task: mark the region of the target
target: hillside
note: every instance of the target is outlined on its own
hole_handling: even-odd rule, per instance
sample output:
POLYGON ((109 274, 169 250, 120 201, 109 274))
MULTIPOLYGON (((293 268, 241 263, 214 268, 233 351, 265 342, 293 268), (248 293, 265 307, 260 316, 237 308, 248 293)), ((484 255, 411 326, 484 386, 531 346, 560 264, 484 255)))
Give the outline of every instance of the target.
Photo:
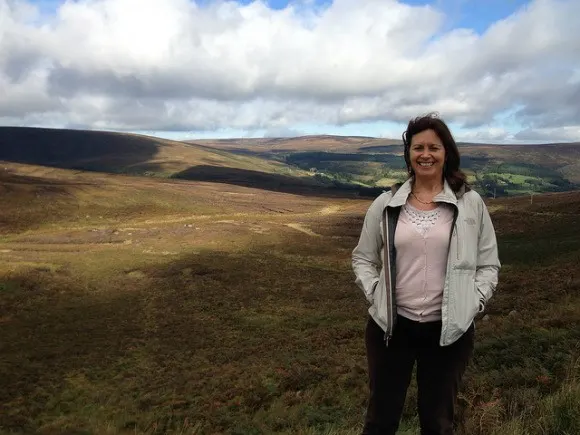
POLYGON ((324 151, 339 152, 357 152, 368 147, 387 147, 391 145, 401 143, 397 140, 358 136, 313 135, 305 136, 285 138, 258 138, 210 139, 194 140, 184 141, 187 143, 197 144, 225 150, 245 150, 259 153, 276 152, 324 151))
MULTIPOLYGON (((357 195, 374 196, 387 187, 407 177, 400 143, 393 140, 366 137, 310 136, 294 138, 210 140, 186 143, 139 135, 106 132, 29 128, 0 127, 0 161, 5 161, 52 167, 213 182, 309 195, 357 195)), ((580 185, 580 144, 510 145, 461 144, 462 166, 473 186, 487 196, 513 196, 537 193, 576 190, 580 185)))
POLYGON ((323 195, 375 195, 377 190, 354 183, 340 183, 332 179, 317 177, 309 171, 268 156, 244 155, 197 144, 190 144, 141 135, 108 132, 37 128, 0 127, 0 161, 19 163, 65 169, 87 170, 110 173, 215 182, 292 193, 323 195))
POLYGON ((474 161, 479 160, 486 163, 491 166, 493 164, 502 164, 527 165, 531 168, 537 167, 558 172, 564 177, 574 183, 580 183, 580 143, 553 143, 555 144, 523 145, 470 145, 461 149, 461 153, 469 160, 474 161))
POLYGON ((175 217, 178 221, 185 216, 224 216, 251 213, 275 214, 284 213, 296 207, 306 212, 319 205, 322 200, 315 197, 309 201, 304 195, 298 196, 230 184, 150 177, 109 174, 99 172, 74 170, 7 162, 0 164, 0 193, 3 205, 0 209, 0 234, 43 228, 47 229, 74 226, 108 225, 117 222, 127 220, 137 223, 161 217, 166 220, 175 217))
POLYGON ((150 175, 166 177, 179 176, 186 172, 193 173, 192 168, 203 168, 207 174, 207 167, 257 171, 269 174, 286 174, 292 176, 307 176, 305 172, 290 168, 282 163, 249 156, 241 156, 199 145, 186 144, 148 136, 99 131, 14 127, 0 127, 0 160, 53 167, 141 175, 150 175))
MULTIPOLYGON (((396 147, 402 147, 402 139, 395 139, 361 136, 315 135, 302 136, 279 138, 245 138, 185 140, 184 143, 195 144, 226 150, 249 151, 259 153, 271 152, 276 153, 312 151, 341 152, 346 153, 388 153, 397 152, 396 147)), ((496 152, 502 153, 510 149, 519 152, 530 150, 537 152, 549 151, 555 148, 574 153, 580 142, 574 143, 557 143, 512 145, 476 143, 458 141, 458 145, 462 153, 480 155, 494 154, 496 152)))
MULTIPOLYGON (((367 375, 364 340, 368 303, 355 284, 349 259, 371 200, 305 196, 224 184, 110 174, 9 163, 0 170, 0 371, 0 432, 19 434, 101 433, 106 434, 191 433, 201 435, 223 433, 307 435, 326 434, 359 435, 366 403, 367 375)), ((499 286, 482 319, 478 319, 476 349, 460 395, 458 435, 580 434, 580 354, 580 274, 577 266, 580 259, 580 191, 523 198, 487 200, 499 238, 502 267, 499 286)), ((411 383, 400 434, 413 435, 418 432, 414 411, 417 385, 411 383)))
MULTIPOLYGON (((271 160, 276 160, 300 169, 316 172, 318 177, 375 188, 387 187, 406 178, 406 172, 401 141, 363 137, 319 136, 279 139, 255 139, 208 141, 199 142, 205 145, 249 156, 258 156, 271 160)), ((502 145, 459 143, 462 169, 467 173, 470 182, 483 193, 489 196, 514 196, 535 193, 576 190, 580 185, 580 143, 569 143, 526 145, 502 145)))

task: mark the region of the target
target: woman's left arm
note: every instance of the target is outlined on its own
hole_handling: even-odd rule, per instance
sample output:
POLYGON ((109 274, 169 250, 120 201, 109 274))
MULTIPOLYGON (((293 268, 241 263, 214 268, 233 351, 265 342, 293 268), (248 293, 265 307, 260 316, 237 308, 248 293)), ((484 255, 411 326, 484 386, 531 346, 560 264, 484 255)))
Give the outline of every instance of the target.
POLYGON ((475 280, 476 287, 480 297, 480 313, 484 310, 485 306, 493 295, 498 282, 498 277, 501 264, 499 260, 497 242, 495 230, 488 210, 482 198, 480 197, 481 216, 478 243, 477 262, 475 280))

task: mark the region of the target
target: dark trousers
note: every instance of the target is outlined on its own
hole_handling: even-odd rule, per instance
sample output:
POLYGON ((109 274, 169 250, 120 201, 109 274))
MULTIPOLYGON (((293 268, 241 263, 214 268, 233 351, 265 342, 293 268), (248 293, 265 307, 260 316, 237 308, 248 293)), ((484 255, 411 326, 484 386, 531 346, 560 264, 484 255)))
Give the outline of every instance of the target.
POLYGON ((370 316, 365 335, 369 375, 370 394, 363 435, 395 435, 398 428, 415 362, 417 363, 418 411, 421 428, 421 435, 453 435, 453 425, 455 402, 461 380, 473 351, 474 331, 473 323, 464 335, 451 345, 443 347, 439 345, 441 322, 418 323, 398 315, 396 327, 387 347, 384 340, 384 333, 370 316))

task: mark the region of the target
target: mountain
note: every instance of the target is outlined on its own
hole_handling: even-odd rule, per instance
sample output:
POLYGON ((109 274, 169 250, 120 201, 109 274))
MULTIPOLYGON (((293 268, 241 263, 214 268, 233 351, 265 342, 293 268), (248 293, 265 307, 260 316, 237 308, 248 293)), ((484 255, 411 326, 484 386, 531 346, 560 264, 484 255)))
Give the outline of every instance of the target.
POLYGON ((254 155, 245 155, 211 147, 201 144, 192 144, 135 134, 79 130, 18 127, 0 127, 0 161, 65 169, 85 170, 110 173, 216 182, 293 193, 329 195, 376 194, 375 190, 357 185, 340 184, 332 180, 320 179, 308 171, 275 159, 254 155))
POLYGON ((245 138, 189 140, 184 142, 188 143, 197 144, 225 150, 245 150, 255 152, 288 152, 311 151, 352 152, 356 152, 367 147, 381 147, 401 144, 399 140, 377 138, 362 136, 311 135, 305 136, 286 138, 245 138))
POLYGON ((144 175, 170 176, 197 166, 207 166, 256 170, 267 173, 278 173, 291 170, 279 162, 265 160, 255 157, 246 157, 199 145, 194 145, 142 135, 97 131, 17 127, 0 127, 0 160, 37 165, 41 165, 61 168, 144 175))
MULTIPOLYGON (((396 140, 366 137, 324 135, 274 139, 237 139, 194 141, 196 143, 248 156, 259 156, 266 159, 275 160, 316 173, 320 176, 346 183, 359 183, 370 188, 383 188, 406 179, 407 175, 403 154, 402 142, 396 140)), ((580 186, 580 143, 558 143, 515 145, 480 144, 460 142, 461 166, 473 186, 488 196, 510 196, 534 193, 575 190, 580 186)))
MULTIPOLYGON (((402 147, 402 139, 381 138, 364 136, 313 135, 285 138, 245 138, 185 140, 185 143, 201 145, 224 150, 250 151, 255 153, 274 152, 272 153, 318 151, 352 153, 381 152, 398 152, 397 147, 402 147)), ((535 151, 552 150, 556 148, 565 152, 578 149, 580 142, 568 143, 525 144, 513 145, 464 142, 458 140, 457 144, 462 153, 479 153, 494 150, 500 153, 509 150, 524 150, 535 151)))
MULTIPOLYGON (((383 189, 407 177, 400 140, 355 136, 314 135, 293 138, 229 139, 179 142, 141 135, 94 131, 36 128, 0 127, 0 160, 59 168, 215 182, 293 193, 324 195, 376 195, 383 189)), ((527 145, 500 145, 460 143, 461 165, 473 187, 490 196, 509 196, 535 193, 576 190, 580 185, 580 143, 527 145)))
POLYGON ((504 164, 527 165, 531 167, 543 168, 557 172, 569 180, 574 183, 580 183, 580 142, 574 143, 556 143, 525 145, 470 145, 460 149, 461 153, 468 159, 474 160, 479 159, 498 164, 504 164))

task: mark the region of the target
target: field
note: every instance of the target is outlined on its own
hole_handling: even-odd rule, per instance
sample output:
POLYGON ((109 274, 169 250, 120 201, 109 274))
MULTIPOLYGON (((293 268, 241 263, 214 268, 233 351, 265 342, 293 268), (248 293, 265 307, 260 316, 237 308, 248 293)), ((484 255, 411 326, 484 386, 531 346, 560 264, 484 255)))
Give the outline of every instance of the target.
MULTIPOLYGON (((353 435, 359 433, 366 402, 366 364, 363 338, 367 303, 355 285, 349 259, 371 199, 292 194, 223 183, 114 175, 6 163, 0 184, 3 200, 0 217, 0 433, 79 434, 298 434, 353 435)), ((499 288, 488 309, 487 316, 476 323, 476 354, 467 374, 458 409, 459 435, 580 434, 580 232, 580 192, 536 195, 531 205, 528 197, 487 200, 499 235, 502 269, 499 288)), ((401 433, 417 434, 414 385, 409 394, 401 433)))

